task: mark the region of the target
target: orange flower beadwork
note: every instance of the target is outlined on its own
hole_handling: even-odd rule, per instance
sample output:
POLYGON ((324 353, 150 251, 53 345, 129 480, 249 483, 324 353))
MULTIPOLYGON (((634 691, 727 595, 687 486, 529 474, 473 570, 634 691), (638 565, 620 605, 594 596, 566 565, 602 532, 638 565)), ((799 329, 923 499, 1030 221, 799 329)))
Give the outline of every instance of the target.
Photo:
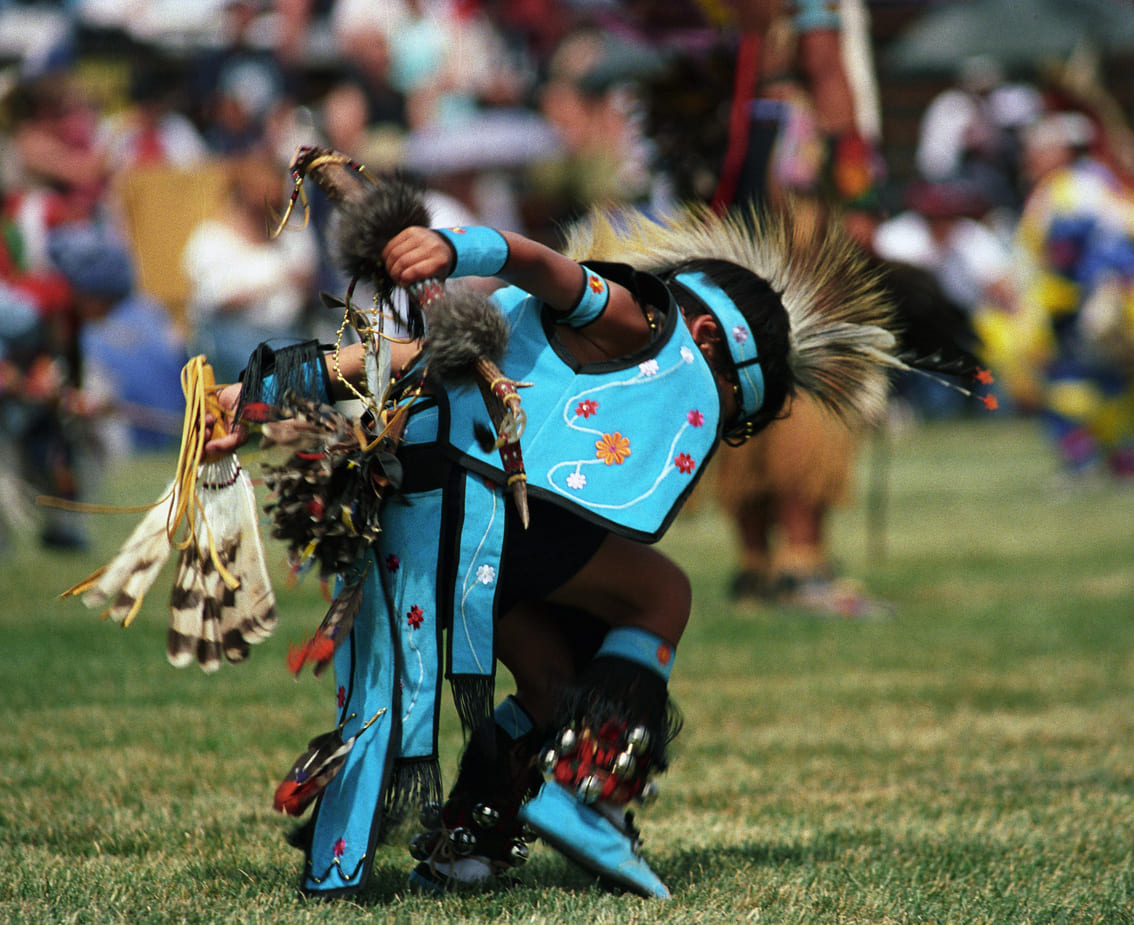
POLYGON ((619 432, 615 432, 611 434, 603 434, 602 438, 596 442, 596 456, 609 466, 615 464, 620 465, 631 454, 630 441, 619 432))

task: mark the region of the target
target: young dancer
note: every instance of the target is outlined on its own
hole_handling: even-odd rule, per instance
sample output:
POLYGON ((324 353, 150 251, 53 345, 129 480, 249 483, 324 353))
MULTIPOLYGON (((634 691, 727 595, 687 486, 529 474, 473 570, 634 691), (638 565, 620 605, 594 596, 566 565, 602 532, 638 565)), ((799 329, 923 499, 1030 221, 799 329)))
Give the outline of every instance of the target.
MULTIPOLYGON (((629 802, 648 800, 678 725, 668 701, 668 678, 691 605, 690 585, 678 566, 649 545, 665 532, 721 439, 739 443, 790 409, 790 396, 801 389, 848 418, 875 413, 885 398, 886 366, 896 365, 883 300, 852 248, 837 237, 800 235, 786 216, 768 223, 751 214, 721 218, 698 208, 658 223, 636 215, 593 216, 560 253, 514 233, 485 228, 431 229, 416 224, 386 237, 350 230, 366 209, 345 206, 347 251, 367 250, 376 274, 413 294, 425 308, 425 339, 392 345, 389 360, 394 384, 382 397, 383 434, 398 433, 396 452, 399 491, 385 501, 373 546, 343 573, 358 613, 336 641, 334 661, 340 696, 334 773, 303 833, 306 890, 325 896, 362 888, 381 832, 409 799, 425 800, 426 833, 414 841, 416 885, 442 889, 453 882, 479 881, 524 859, 526 826, 592 872, 640 895, 667 897, 669 891, 639 855, 636 832, 622 814, 629 802), (485 392, 497 394, 502 382, 444 376, 438 279, 495 276, 506 284, 491 296, 507 337, 494 358, 523 407, 499 428, 502 446, 484 440, 485 392), (450 798, 440 807, 436 744, 439 679, 447 673, 469 742, 450 798), (495 659, 513 671, 519 690, 491 712, 495 659), (532 774, 536 759, 547 780, 532 774)), ((302 355, 274 358, 315 398, 349 397, 365 387, 372 341, 320 355, 307 346, 302 355)), ((245 389, 270 402, 289 403, 270 358, 246 374, 245 389)), ((241 426, 206 447, 210 453, 231 451, 245 439, 241 426)), ((222 406, 232 412, 242 401, 240 386, 222 391, 222 406)))

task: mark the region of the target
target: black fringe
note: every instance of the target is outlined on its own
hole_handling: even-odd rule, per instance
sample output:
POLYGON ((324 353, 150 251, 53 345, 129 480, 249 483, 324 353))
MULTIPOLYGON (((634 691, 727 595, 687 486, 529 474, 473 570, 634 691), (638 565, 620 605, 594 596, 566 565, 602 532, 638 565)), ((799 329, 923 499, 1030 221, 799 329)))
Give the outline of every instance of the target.
POLYGON ((383 828, 388 832, 397 827, 411 811, 417 810, 426 803, 439 803, 443 797, 441 774, 437 756, 399 759, 395 762, 385 799, 385 820, 383 828))
POLYGON ((494 707, 495 679, 490 675, 452 675, 450 681, 454 704, 466 736, 478 728, 487 720, 491 719, 494 707))
POLYGON ((240 419, 247 404, 264 400, 264 378, 270 375, 274 376, 273 386, 276 406, 281 404, 283 397, 291 393, 301 398, 324 402, 329 392, 329 382, 323 359, 324 349, 317 340, 309 340, 275 350, 266 343, 259 344, 250 356, 247 366, 241 374, 242 387, 240 401, 236 411, 236 419, 240 419), (317 363, 321 368, 320 376, 311 376, 311 369, 317 363), (321 382, 322 393, 312 385, 313 379, 321 382))

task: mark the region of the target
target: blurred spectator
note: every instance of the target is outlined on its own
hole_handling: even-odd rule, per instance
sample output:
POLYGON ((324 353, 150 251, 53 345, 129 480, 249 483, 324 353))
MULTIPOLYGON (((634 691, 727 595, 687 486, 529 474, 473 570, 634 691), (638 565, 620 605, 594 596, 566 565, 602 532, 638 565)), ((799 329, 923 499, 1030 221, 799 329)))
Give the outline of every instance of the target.
POLYGON ((533 192, 550 228, 581 217, 592 205, 648 205, 654 189, 650 147, 644 134, 644 116, 638 91, 639 83, 657 69, 656 59, 643 47, 592 29, 582 29, 565 38, 550 60, 548 79, 541 92, 540 109, 562 142, 562 155, 537 163, 529 173, 533 192))
POLYGON ((164 307, 136 292, 134 262, 125 242, 114 233, 94 225, 82 224, 62 227, 52 234, 49 246, 51 260, 71 286, 78 323, 78 357, 81 365, 82 407, 88 417, 100 415, 107 455, 166 446, 179 434, 184 402, 180 381, 181 370, 188 358, 186 347, 164 307))
MULTIPOLYGON (((846 4, 801 0, 786 5, 785 15, 769 17, 762 32, 742 35, 738 50, 728 143, 712 202, 716 208, 753 204, 764 208, 794 193, 793 209, 800 235, 829 233, 820 229, 832 220, 832 207, 854 216, 874 206, 882 169, 872 111, 874 101, 851 76, 851 65, 873 79, 869 48, 839 14, 846 4)), ((797 396, 788 415, 737 448, 724 447, 718 455, 718 500, 733 522, 739 544, 739 567, 729 591, 736 602, 791 607, 816 616, 856 619, 889 617, 893 608, 872 596, 858 580, 840 574, 831 554, 828 535, 830 516, 851 492, 856 452, 862 436, 813 402, 797 396)), ((775 4, 764 4, 765 11, 776 13, 775 4)))
POLYGON ((189 113, 199 127, 211 151, 216 154, 229 155, 245 153, 262 146, 267 124, 290 90, 291 75, 282 65, 273 50, 254 40, 256 22, 270 8, 266 0, 227 0, 223 5, 223 26, 221 40, 217 47, 204 49, 188 66, 189 113))
POLYGON ((115 171, 136 167, 168 166, 186 169, 198 164, 208 156, 209 150, 197 128, 184 112, 183 87, 180 70, 156 52, 139 51, 132 63, 129 90, 129 104, 124 110, 105 118, 99 128, 98 146, 109 169, 115 171))
POLYGON ((263 155, 249 155, 232 162, 227 194, 216 214, 200 223, 191 233, 183 254, 183 268, 191 286, 187 315, 192 328, 193 353, 206 353, 220 382, 234 382, 254 348, 262 341, 278 346, 304 337, 304 313, 312 294, 318 259, 316 243, 310 230, 291 225, 275 238, 271 235, 286 193, 286 174, 272 159, 263 155))
POLYGON ((49 355, 45 350, 40 314, 31 298, 0 279, 0 437, 4 438, 0 450, 0 549, 7 545, 11 534, 35 529, 32 498, 35 489, 28 479, 37 471, 25 438, 41 410, 31 389, 32 372, 40 358, 50 362, 49 355))
POLYGON ((450 0, 388 0, 380 5, 364 0, 337 0, 332 13, 332 29, 345 59, 356 64, 370 92, 395 93, 405 100, 405 119, 410 129, 449 128, 466 122, 481 108, 517 104, 527 89, 510 66, 505 44, 492 19, 480 13, 474 5, 459 4, 450 0))
MULTIPOLYGON (((917 314, 908 320, 918 328, 905 333, 911 349, 918 345, 920 358, 925 360, 955 346, 954 341, 963 330, 966 348, 976 348, 972 333, 977 317, 994 308, 999 310, 1012 304, 1013 257, 1010 245, 983 220, 990 206, 981 187, 972 181, 954 179, 935 183, 915 181, 906 194, 907 209, 877 225, 870 244, 875 256, 898 268, 899 296, 916 301, 917 314), (927 282, 916 280, 906 267, 920 269, 932 278, 933 291, 927 282), (933 317, 932 304, 937 304, 937 317, 933 317)), ((909 374, 897 378, 895 394, 920 416, 936 418, 956 415, 974 407, 974 400, 923 375, 909 374)))
POLYGON ((332 11, 332 27, 336 44, 344 63, 342 85, 354 86, 362 95, 365 106, 365 124, 370 127, 387 126, 403 131, 408 130, 410 123, 405 92, 394 82, 391 37, 396 24, 405 14, 400 0, 380 5, 367 4, 361 5, 339 0, 332 11))
POLYGON ((1042 97, 1036 89, 1026 84, 1006 83, 999 65, 991 58, 975 56, 962 64, 956 85, 944 91, 932 100, 922 117, 915 159, 921 177, 932 182, 964 178, 979 185, 993 206, 1018 210, 1021 204, 1020 165, 1020 132, 1038 117, 1042 109, 1042 97))
POLYGON ((873 251, 882 259, 919 266, 932 272, 939 282, 946 297, 970 313, 977 311, 988 298, 1004 303, 1004 289, 1011 274, 1011 248, 983 219, 992 207, 981 186, 971 181, 950 180, 936 183, 914 182, 906 193, 906 210, 880 224, 873 235, 873 251))
POLYGON ((1114 172, 1088 153, 1095 132, 1091 122, 1079 113, 1056 113, 1044 118, 1027 133, 1025 161, 1032 184, 1017 233, 1020 302, 1013 314, 1002 313, 989 321, 995 336, 989 338, 1000 349, 994 359, 1021 380, 1017 385, 1040 403, 1041 416, 1067 476, 1079 477, 1107 470, 1122 478, 1134 475, 1134 193, 1120 183, 1114 172))
POLYGON ((33 270, 46 267, 46 238, 51 228, 64 222, 87 220, 99 210, 109 170, 95 142, 100 113, 73 75, 65 70, 16 86, 9 101, 11 127, 0 165, 0 184, 7 192, 4 210, 20 231, 24 269, 33 270))

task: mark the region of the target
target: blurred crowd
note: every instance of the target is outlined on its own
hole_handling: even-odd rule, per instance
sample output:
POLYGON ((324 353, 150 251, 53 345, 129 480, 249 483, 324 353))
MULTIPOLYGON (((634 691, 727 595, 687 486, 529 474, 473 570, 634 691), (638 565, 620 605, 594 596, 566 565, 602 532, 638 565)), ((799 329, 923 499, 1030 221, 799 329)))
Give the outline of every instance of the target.
MULTIPOLYGON (((6 446, 0 488, 19 510, 14 472, 56 498, 79 500, 97 477, 98 462, 130 448, 167 445, 179 435, 180 367, 187 357, 204 351, 223 382, 235 379, 256 342, 333 337, 339 320, 317 298, 342 284, 320 229, 327 204, 312 198, 313 221, 272 234, 290 191, 286 165, 300 144, 327 144, 374 168, 410 168, 426 180, 438 224, 481 222, 552 242, 593 204, 624 204, 661 212, 680 199, 727 205, 790 195, 834 200, 857 242, 891 269, 913 353, 972 355, 998 373, 1001 404, 1040 417, 1067 472, 1134 474, 1134 412, 1129 377, 1134 306, 1134 212, 1129 135, 1121 114, 1095 81, 1008 81, 991 60, 968 61, 924 113, 913 176, 888 175, 869 39, 851 42, 846 23, 868 9, 861 0, 843 0, 843 91, 859 100, 840 120, 822 56, 799 54, 789 21, 763 14, 759 56, 746 52, 746 24, 726 3, 619 0, 202 0, 0 2, 0 403, 6 446), (748 68, 753 83, 739 108, 738 79, 748 68), (738 113, 746 143, 737 148, 738 113)), ((899 400, 921 416, 970 413, 974 399, 914 375, 899 383, 899 400)), ((81 545, 82 534, 62 513, 43 528, 45 543, 81 545)))

